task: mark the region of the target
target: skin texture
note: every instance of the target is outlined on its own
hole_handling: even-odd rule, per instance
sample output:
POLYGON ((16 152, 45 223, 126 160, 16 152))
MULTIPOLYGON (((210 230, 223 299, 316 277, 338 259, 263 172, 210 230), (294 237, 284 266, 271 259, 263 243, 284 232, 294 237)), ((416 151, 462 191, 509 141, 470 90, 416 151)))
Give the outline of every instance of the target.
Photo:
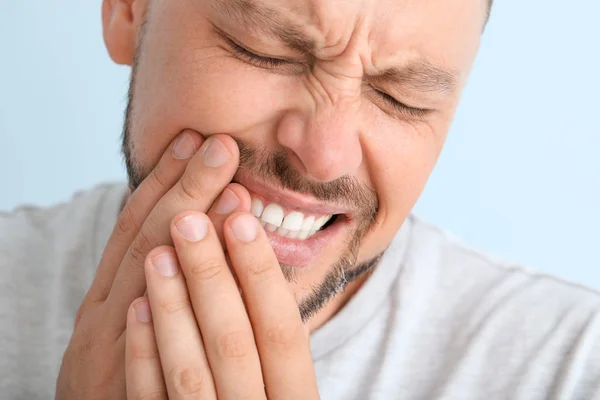
POLYGON ((57 398, 139 398, 152 393, 158 398, 184 398, 183 392, 205 398, 236 398, 245 387, 249 398, 317 398, 307 332, 325 323, 360 287, 372 262, 384 251, 418 199, 440 153, 477 50, 486 14, 486 4, 480 0, 422 1, 353 0, 349 1, 267 0, 238 3, 213 0, 104 0, 102 10, 105 43, 113 61, 134 67, 123 143, 132 191, 107 246, 95 280, 78 313, 74 334, 65 354, 57 386, 57 398), (243 186, 232 182, 242 172, 253 174, 267 183, 328 204, 350 206, 353 218, 340 237, 308 267, 285 275, 288 266, 280 265, 260 228, 252 253, 232 237, 233 218, 216 212, 225 188, 238 199, 234 216, 249 210, 250 196, 243 186), (282 27, 295 27, 312 41, 311 55, 291 47, 260 29, 266 21, 242 28, 234 17, 265 9, 271 23, 276 14, 282 27), (178 235, 175 224, 191 212, 209 220, 209 233, 201 255, 178 235), (208 337, 224 339, 240 331, 233 347, 243 354, 220 364, 208 337), (160 280, 153 271, 154 258, 170 253, 181 274, 160 280), (225 149, 225 165, 206 166, 207 143, 215 140, 225 149), (289 62, 261 64, 239 52, 232 42, 263 56, 285 60, 289 62), (405 71, 393 81, 374 76, 391 67, 405 71), (218 295, 228 311, 226 324, 216 321, 218 295), (153 321, 136 317, 136 310, 149 302, 153 321), (223 284, 223 292, 194 281, 223 284), (381 92, 410 107, 395 107, 381 92), (189 353, 174 350, 173 342, 182 342, 189 353), (202 312, 199 304, 216 304, 202 312), (325 293, 316 297, 315 288, 324 288, 325 293), (267 271, 265 280, 252 279, 267 271), (167 319, 178 314, 179 324, 167 319), (245 368, 231 368, 238 361, 245 368))
MULTIPOLYGON (((129 43, 119 28, 113 38, 109 29, 104 33, 108 43, 116 42, 115 61, 135 65, 124 147, 129 163, 130 180, 135 185, 149 172, 170 140, 182 129, 191 128, 206 136, 216 133, 227 133, 260 156, 252 166, 242 164, 241 168, 274 185, 282 184, 281 176, 271 167, 264 175, 257 172, 271 154, 281 153, 287 167, 280 169, 296 172, 294 183, 286 186, 294 192, 315 196, 319 191, 327 193, 327 204, 338 204, 348 197, 358 211, 359 200, 339 189, 341 179, 349 177, 355 181, 378 207, 377 214, 368 213, 355 219, 353 226, 308 268, 298 272, 292 287, 299 301, 310 298, 314 286, 321 284, 343 256, 352 261, 346 270, 376 258, 387 246, 418 198, 438 158, 477 49, 486 13, 486 3, 478 0, 408 2, 388 1, 338 1, 324 2, 292 1, 262 1, 257 8, 268 6, 315 41, 315 55, 303 55, 256 29, 240 28, 230 16, 248 11, 243 9, 227 9, 218 1, 185 0, 177 2, 134 1, 124 17, 116 10, 107 13, 115 20, 131 19, 132 32, 129 43), (401 67, 423 59, 456 75, 453 90, 441 93, 425 89, 418 91, 403 83, 365 82, 367 76, 391 67, 401 67), (299 62, 280 68, 260 68, 237 55, 230 44, 217 33, 215 27, 246 48, 271 57, 291 59, 299 62), (426 117, 418 118, 406 112, 394 110, 373 88, 384 91, 409 106, 433 110, 426 117)), ((313 327, 322 324, 337 307, 331 303, 332 309, 312 318, 313 327)), ((112 1, 116 6, 126 8, 127 1, 112 1)))
POLYGON ((224 223, 224 235, 231 260, 227 262, 209 217, 196 212, 184 212, 174 220, 171 229, 176 248, 162 247, 151 252, 146 267, 149 303, 144 298, 133 304, 128 317, 126 360, 128 399, 151 393, 158 398, 180 399, 190 397, 208 399, 268 398, 273 399, 315 399, 318 394, 309 345, 309 336, 299 316, 295 298, 289 288, 265 234, 253 215, 246 213, 236 213, 224 223), (178 268, 166 276, 157 273, 155 266, 163 264, 166 257, 178 268), (233 266, 244 294, 244 302, 239 295, 229 264, 233 266), (153 325, 139 312, 142 307, 152 310, 153 325))

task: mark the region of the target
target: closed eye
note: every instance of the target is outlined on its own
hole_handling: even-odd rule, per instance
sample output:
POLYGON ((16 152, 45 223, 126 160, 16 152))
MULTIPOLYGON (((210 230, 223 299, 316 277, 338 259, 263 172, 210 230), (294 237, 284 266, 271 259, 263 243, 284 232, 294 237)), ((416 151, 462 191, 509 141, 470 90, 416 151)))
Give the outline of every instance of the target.
POLYGON ((396 111, 406 114, 417 119, 421 119, 428 115, 431 111, 431 110, 413 107, 407 105, 401 102, 400 102, 390 95, 377 89, 373 89, 377 94, 381 98, 390 106, 396 111))
MULTIPOLYGON (((228 44, 231 49, 239 59, 247 63, 255 66, 261 68, 284 74, 295 74, 302 73, 305 69, 305 64, 295 61, 272 57, 261 56, 243 47, 237 43, 222 31, 218 30, 218 32, 228 44)), ((428 115, 433 110, 412 107, 400 102, 390 95, 377 89, 372 88, 382 100, 396 112, 399 112, 414 118, 421 119, 428 115)))
POLYGON ((239 56, 254 64, 256 64, 261 67, 268 68, 280 67, 280 66, 289 64, 292 62, 285 60, 276 58, 260 56, 244 48, 233 42, 230 42, 230 44, 235 53, 239 56))
POLYGON ((262 56, 248 50, 227 37, 224 38, 228 43, 231 49, 239 59, 247 63, 263 69, 272 70, 275 72, 283 74, 297 74, 303 72, 305 69, 305 65, 299 62, 271 57, 262 56))

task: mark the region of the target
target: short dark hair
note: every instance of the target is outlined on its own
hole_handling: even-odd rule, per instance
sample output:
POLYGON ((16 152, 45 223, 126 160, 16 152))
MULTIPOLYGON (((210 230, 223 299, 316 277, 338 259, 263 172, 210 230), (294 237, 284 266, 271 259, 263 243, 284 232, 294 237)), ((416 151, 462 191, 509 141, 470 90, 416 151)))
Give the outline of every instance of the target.
POLYGON ((488 3, 486 17, 485 21, 485 25, 487 25, 488 22, 490 17, 493 4, 493 1, 495 0, 489 0, 487 1, 488 3))

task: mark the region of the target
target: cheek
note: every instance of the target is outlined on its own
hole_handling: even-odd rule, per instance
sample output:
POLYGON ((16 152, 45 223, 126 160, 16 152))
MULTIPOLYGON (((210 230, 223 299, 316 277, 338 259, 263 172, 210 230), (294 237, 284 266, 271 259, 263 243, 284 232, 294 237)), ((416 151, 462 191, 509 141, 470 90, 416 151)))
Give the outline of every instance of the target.
POLYGON ((228 133, 235 137, 250 131, 268 132, 268 129, 253 130, 254 127, 276 122, 277 116, 286 106, 286 93, 290 93, 292 83, 289 77, 275 75, 243 63, 232 56, 218 40, 202 14, 192 15, 188 12, 185 16, 169 15, 162 14, 159 19, 151 19, 144 39, 135 79, 133 108, 134 112, 131 124, 132 137, 135 141, 136 155, 144 165, 157 161, 163 150, 182 129, 193 129, 204 135, 216 133, 228 133), (168 25, 171 21, 178 21, 176 26, 168 25))
MULTIPOLYGON (((148 22, 136 75, 131 126, 132 139, 135 143, 136 157, 143 166, 154 165, 164 150, 179 132, 187 128, 196 130, 202 134, 227 133, 238 137, 276 132, 274 128, 283 113, 297 102, 298 83, 293 77, 280 76, 245 64, 231 56, 216 37, 198 2, 183 0, 179 2, 156 2, 148 22)), ((371 234, 366 238, 363 248, 369 253, 387 243, 407 216, 421 193, 440 152, 449 123, 449 118, 430 126, 413 126, 406 123, 400 124, 382 116, 370 126, 362 141, 365 168, 361 172, 377 192, 380 203, 380 214, 371 234)), ((261 142, 268 142, 267 138, 256 138, 261 142)))
POLYGON ((387 122, 380 122, 373 134, 365 138, 364 143, 365 153, 369 167, 369 178, 379 198, 379 211, 376 222, 362 244, 359 256, 360 261, 369 259, 383 251, 409 214, 415 203, 422 192, 439 156, 449 124, 446 120, 437 124, 413 126, 407 123, 400 124, 387 122))

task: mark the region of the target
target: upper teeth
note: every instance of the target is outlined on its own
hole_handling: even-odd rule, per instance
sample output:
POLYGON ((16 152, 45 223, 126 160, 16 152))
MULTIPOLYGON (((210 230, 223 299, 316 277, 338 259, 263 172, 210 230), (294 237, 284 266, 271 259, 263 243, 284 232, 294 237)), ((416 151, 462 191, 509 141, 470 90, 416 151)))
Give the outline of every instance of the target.
POLYGON ((301 212, 292 210, 289 214, 285 215, 283 207, 275 203, 270 203, 265 207, 262 201, 256 198, 252 198, 251 209, 251 213, 261 220, 266 229, 285 237, 296 238, 303 240, 312 235, 317 231, 328 221, 332 218, 332 215, 326 215, 316 219, 315 216, 306 216, 301 212))

